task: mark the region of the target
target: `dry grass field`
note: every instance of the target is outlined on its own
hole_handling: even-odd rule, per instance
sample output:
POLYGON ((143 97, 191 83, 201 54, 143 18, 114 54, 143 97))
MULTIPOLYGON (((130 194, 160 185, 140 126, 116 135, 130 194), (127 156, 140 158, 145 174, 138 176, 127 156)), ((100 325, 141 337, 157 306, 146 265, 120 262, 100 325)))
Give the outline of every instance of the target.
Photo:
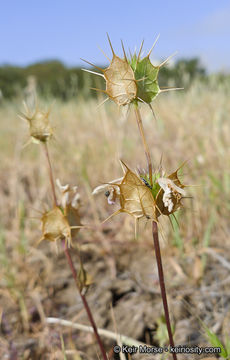
MULTIPOLYGON (((174 230, 166 217, 161 219, 161 245, 168 297, 176 344, 182 344, 210 346, 204 330, 204 324, 225 343, 230 333, 230 226, 229 218, 230 204, 230 86, 212 84, 206 86, 196 82, 186 91, 161 95, 153 102, 156 120, 147 106, 142 105, 143 120, 154 165, 157 169, 162 156, 162 164, 167 173, 173 172, 183 161, 188 160, 184 168, 183 181, 194 186, 187 188, 187 194, 193 198, 184 200, 185 207, 176 214, 180 227, 174 222, 174 230)), ((64 184, 77 185, 81 198, 81 223, 96 225, 96 230, 85 229, 80 230, 75 240, 81 247, 83 262, 93 281, 86 295, 99 328, 120 333, 138 341, 157 346, 167 344, 155 257, 149 223, 141 222, 138 240, 134 239, 134 223, 131 217, 121 213, 100 227, 101 222, 115 210, 116 206, 108 205, 106 197, 102 194, 93 197, 91 193, 94 187, 122 176, 120 158, 133 169, 147 165, 137 128, 135 116, 132 108, 126 115, 110 102, 97 108, 98 103, 103 99, 98 100, 45 103, 41 99, 40 106, 47 108, 51 107, 51 121, 55 135, 49 146, 55 176, 64 184)), ((92 333, 57 324, 49 324, 47 318, 53 317, 68 320, 78 324, 89 325, 61 246, 57 254, 54 244, 44 241, 36 248, 36 242, 41 236, 40 213, 52 207, 52 198, 44 153, 39 145, 33 144, 23 148, 28 139, 27 125, 16 116, 22 109, 21 99, 11 103, 3 103, 0 107, 0 299, 1 322, 0 359, 56 359, 93 360, 100 359, 100 353, 92 333)), ((120 359, 112 353, 115 341, 104 335, 102 338, 111 359, 120 359)), ((157 359, 157 356, 133 355, 126 359, 157 359)), ((72 254, 76 267, 80 267, 74 248, 72 254)), ((179 359, 185 359, 186 355, 179 355, 179 359)))

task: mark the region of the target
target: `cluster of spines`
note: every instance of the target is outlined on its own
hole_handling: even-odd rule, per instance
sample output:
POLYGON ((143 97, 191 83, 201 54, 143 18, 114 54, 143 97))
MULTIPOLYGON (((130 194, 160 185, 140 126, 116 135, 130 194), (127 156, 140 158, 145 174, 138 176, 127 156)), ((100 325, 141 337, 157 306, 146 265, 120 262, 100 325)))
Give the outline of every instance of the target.
POLYGON ((106 89, 91 88, 91 89, 105 93, 108 97, 102 103, 106 102, 109 98, 111 99, 120 106, 138 102, 146 103, 150 105, 157 95, 163 92, 174 90, 179 90, 182 88, 160 88, 158 82, 158 75, 160 68, 166 64, 175 54, 175 53, 170 56, 159 65, 155 66, 150 62, 150 56, 159 38, 159 34, 152 47, 146 56, 142 60, 141 57, 144 41, 142 41, 138 54, 134 53, 133 56, 130 52, 130 59, 127 58, 123 42, 121 41, 123 51, 124 59, 122 59, 115 54, 110 38, 107 34, 113 57, 112 60, 102 51, 103 53, 110 63, 109 67, 104 69, 93 64, 86 60, 81 59, 102 73, 84 69, 83 70, 102 77, 106 80, 106 89))

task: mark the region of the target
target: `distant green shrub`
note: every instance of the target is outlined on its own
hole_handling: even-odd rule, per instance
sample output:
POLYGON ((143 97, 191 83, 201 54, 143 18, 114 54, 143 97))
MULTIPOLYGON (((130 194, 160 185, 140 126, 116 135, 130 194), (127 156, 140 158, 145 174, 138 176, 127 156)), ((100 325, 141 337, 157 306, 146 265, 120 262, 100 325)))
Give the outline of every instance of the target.
MULTIPOLYGON (((80 67, 69 68, 59 61, 53 60, 51 61, 46 61, 33 64, 26 67, 21 67, 6 65, 0 67, 0 98, 9 99, 25 94, 28 89, 28 81, 32 76, 35 80, 38 94, 42 97, 53 97, 65 101, 69 99, 81 97, 86 98, 97 96, 96 92, 89 88, 101 88, 105 87, 103 78, 93 77, 89 74, 82 71, 80 67)), ((163 67, 159 75, 159 83, 161 87, 168 86, 182 86, 186 89, 191 85, 194 80, 198 78, 205 82, 209 82, 209 78, 214 78, 207 76, 204 66, 202 67, 198 58, 188 60, 184 59, 178 60, 173 66, 163 67)), ((215 77, 216 82, 224 82, 227 76, 220 74, 215 77)))

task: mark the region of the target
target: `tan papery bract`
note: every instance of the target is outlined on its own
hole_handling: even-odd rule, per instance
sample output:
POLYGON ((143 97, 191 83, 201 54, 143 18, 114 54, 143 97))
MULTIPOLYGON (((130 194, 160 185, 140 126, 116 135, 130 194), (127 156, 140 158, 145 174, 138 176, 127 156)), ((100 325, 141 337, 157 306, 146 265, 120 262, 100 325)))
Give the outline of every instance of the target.
POLYGON ((75 240, 75 238, 79 231, 82 226, 83 228, 83 225, 81 223, 81 216, 78 208, 73 207, 71 204, 67 206, 66 211, 66 216, 69 224, 71 228, 71 235, 73 240, 75 240), (78 227, 80 228, 77 228, 78 227))
POLYGON ((71 245, 71 229, 67 219, 59 207, 55 206, 52 210, 48 211, 43 214, 41 219, 42 223, 42 236, 40 240, 37 242, 39 243, 43 240, 47 240, 53 242, 61 239, 64 238, 69 246, 71 245))
POLYGON ((103 74, 84 69, 86 71, 102 77, 106 80, 106 90, 92 88, 93 90, 100 91, 106 94, 119 106, 124 106, 131 103, 137 96, 137 84, 135 79, 135 75, 133 70, 127 59, 124 48, 123 43, 122 44, 124 55, 124 59, 122 59, 116 55, 113 49, 109 36, 108 37, 109 42, 113 56, 112 61, 110 61, 110 65, 105 69, 98 67, 91 63, 86 60, 82 59, 82 60, 91 65, 103 73, 103 74))
POLYGON ((134 73, 131 67, 127 61, 120 58, 114 54, 112 61, 109 66, 109 67, 103 70, 106 83, 106 92, 109 97, 118 105, 126 105, 132 102, 136 98, 137 90, 134 73))
POLYGON ((155 201, 150 190, 135 173, 134 173, 124 164, 127 170, 123 180, 120 185, 121 199, 120 197, 121 206, 122 210, 136 217, 145 217, 152 220, 156 221, 155 201))
POLYGON ((114 213, 104 221, 104 222, 115 215, 119 213, 124 212, 132 216, 136 219, 140 219, 144 217, 153 221, 157 221, 156 214, 156 208, 154 199, 150 189, 144 184, 138 176, 134 173, 122 162, 125 168, 125 174, 120 184, 112 184, 119 187, 120 191, 120 202, 121 208, 114 213))

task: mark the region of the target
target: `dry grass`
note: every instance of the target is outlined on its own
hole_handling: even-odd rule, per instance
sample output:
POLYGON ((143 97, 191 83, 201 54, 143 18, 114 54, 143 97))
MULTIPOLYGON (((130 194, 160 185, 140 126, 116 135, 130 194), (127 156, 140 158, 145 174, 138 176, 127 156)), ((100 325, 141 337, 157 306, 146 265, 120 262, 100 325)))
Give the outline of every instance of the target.
MULTIPOLYGON (((154 164, 157 168, 163 154, 163 166, 170 174, 185 160, 189 160, 184 171, 184 183, 198 185, 187 190, 194 200, 187 199, 184 210, 178 213, 180 226, 173 231, 166 218, 162 222, 163 258, 171 308, 176 328, 175 340, 177 344, 195 341, 203 343, 201 326, 196 316, 200 316, 207 326, 223 337, 230 332, 229 324, 230 284, 229 272, 230 262, 229 237, 230 183, 230 115, 229 89, 220 86, 216 89, 204 87, 197 83, 189 91, 178 94, 162 95, 153 103, 157 121, 155 121, 149 109, 143 106, 143 120, 154 164), (191 332, 192 328, 198 334, 194 341, 191 332)), ((44 155, 36 144, 21 150, 26 141, 27 127, 16 117, 22 105, 16 102, 2 105, 0 109, 0 161, 1 165, 0 182, 0 248, 1 264, 0 291, 2 318, 2 335, 0 345, 1 358, 6 353, 6 358, 39 359, 63 358, 60 335, 64 337, 65 349, 72 352, 67 359, 97 359, 93 335, 56 327, 47 327, 44 322, 45 316, 55 316, 87 324, 78 296, 75 291, 65 259, 61 251, 57 256, 52 245, 43 242, 37 249, 34 245, 40 235, 40 222, 30 217, 39 217, 36 209, 41 211, 52 204, 44 155)), ((161 300, 158 292, 157 271, 152 266, 152 241, 149 235, 148 224, 142 224, 138 243, 134 239, 133 218, 120 214, 95 232, 85 230, 80 232, 78 240, 82 245, 86 266, 96 282, 87 293, 95 312, 95 317, 99 327, 115 330, 109 306, 113 303, 118 330, 138 340, 156 344, 157 318, 161 311, 161 300), (135 311, 140 313, 138 324, 143 323, 140 327, 132 323, 132 302, 129 294, 140 291, 135 311), (153 303, 157 310, 157 315, 151 315, 153 303), (141 313, 149 303, 148 315, 141 313), (150 316, 148 322, 143 316, 150 316)), ((51 120, 56 131, 51 150, 55 175, 63 183, 78 184, 82 200, 82 223, 98 223, 113 212, 103 195, 93 198, 90 191, 101 183, 120 177, 122 173, 119 162, 120 157, 133 169, 138 166, 145 167, 145 158, 136 127, 134 112, 130 111, 128 118, 122 117, 111 103, 96 109, 97 103, 91 100, 87 102, 54 103, 51 120)), ((113 343, 107 342, 108 351, 113 343)))

